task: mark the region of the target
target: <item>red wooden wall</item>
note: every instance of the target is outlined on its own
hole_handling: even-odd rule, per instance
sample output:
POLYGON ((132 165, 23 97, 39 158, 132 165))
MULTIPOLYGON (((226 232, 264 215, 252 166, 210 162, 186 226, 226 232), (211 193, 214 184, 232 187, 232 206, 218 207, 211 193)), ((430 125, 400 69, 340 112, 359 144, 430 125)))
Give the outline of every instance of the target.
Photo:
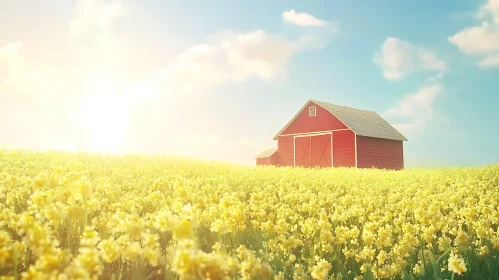
POLYGON ((374 167, 384 169, 392 169, 399 170, 404 169, 403 146, 403 141, 375 138, 361 136, 357 136, 357 166, 360 168, 369 168, 374 167))
POLYGON ((350 130, 344 130, 340 131, 333 131, 333 167, 355 167, 355 133, 350 130))
POLYGON ((257 158, 256 161, 256 165, 270 165, 270 157, 266 158, 257 158))
POLYGON ((330 130, 343 129, 347 128, 342 122, 335 117, 328 111, 321 107, 310 101, 304 108, 304 109, 290 125, 281 133, 282 135, 313 132, 324 131, 330 130), (313 117, 309 117, 309 106, 316 106, 316 116, 313 117))
POLYGON ((280 166, 293 166, 294 164, 294 137, 292 136, 279 136, 278 139, 278 160, 277 165, 280 166))
POLYGON ((278 152, 275 153, 269 157, 265 158, 257 158, 256 161, 256 165, 274 165, 278 164, 279 160, 278 152))

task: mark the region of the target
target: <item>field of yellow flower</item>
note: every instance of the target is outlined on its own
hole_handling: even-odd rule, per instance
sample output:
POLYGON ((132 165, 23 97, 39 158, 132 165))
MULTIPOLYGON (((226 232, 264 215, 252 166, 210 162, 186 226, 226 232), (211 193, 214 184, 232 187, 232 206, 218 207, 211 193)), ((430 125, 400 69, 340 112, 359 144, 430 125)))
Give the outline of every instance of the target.
POLYGON ((0 150, 0 279, 499 279, 499 166, 450 169, 393 171, 341 168, 320 170, 266 167, 245 167, 168 157, 139 155, 115 156, 79 153, 11 151, 0 150))

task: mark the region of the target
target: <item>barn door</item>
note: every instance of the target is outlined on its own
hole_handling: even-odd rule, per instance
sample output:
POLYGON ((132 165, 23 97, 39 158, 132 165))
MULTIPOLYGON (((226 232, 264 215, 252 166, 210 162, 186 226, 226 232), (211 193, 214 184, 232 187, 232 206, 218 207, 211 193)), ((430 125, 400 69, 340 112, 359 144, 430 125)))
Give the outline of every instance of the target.
POLYGON ((311 161, 311 137, 307 136, 308 137, 296 137, 295 140, 295 166, 307 167, 311 167, 312 162, 311 161))
POLYGON ((318 166, 319 167, 332 167, 331 142, 331 134, 327 134, 325 135, 311 136, 311 166, 314 167, 318 166))

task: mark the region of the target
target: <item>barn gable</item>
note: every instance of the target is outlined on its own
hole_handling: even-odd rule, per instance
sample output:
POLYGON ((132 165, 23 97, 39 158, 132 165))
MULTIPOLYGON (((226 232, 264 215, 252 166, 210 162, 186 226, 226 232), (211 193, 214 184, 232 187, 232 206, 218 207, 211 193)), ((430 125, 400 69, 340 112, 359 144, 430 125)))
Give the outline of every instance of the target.
POLYGON ((311 100, 310 99, 286 125, 273 139, 276 140, 278 136, 285 135, 314 132, 327 131, 342 129, 348 129, 348 127, 326 109, 311 100), (313 115, 310 113, 316 113, 313 115))
POLYGON ((279 135, 286 134, 333 130, 344 128, 350 129, 357 135, 378 138, 404 141, 408 141, 404 136, 375 112, 336 105, 320 101, 310 99, 274 138, 274 141, 279 135), (305 110, 312 106, 317 106, 317 117, 320 114, 331 115, 331 117, 314 119, 309 117, 309 110, 305 110))

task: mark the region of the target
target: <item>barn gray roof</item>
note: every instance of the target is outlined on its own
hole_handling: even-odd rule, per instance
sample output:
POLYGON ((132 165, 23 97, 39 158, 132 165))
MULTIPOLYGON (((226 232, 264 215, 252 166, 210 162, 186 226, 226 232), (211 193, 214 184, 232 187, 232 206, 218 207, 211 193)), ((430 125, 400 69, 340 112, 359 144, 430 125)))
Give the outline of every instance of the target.
POLYGON ((262 152, 255 157, 255 159, 262 158, 266 158, 271 156, 276 152, 277 152, 278 149, 276 148, 272 148, 274 149, 270 149, 262 151, 262 152))
MULTIPOLYGON (((405 137, 385 120, 375 112, 336 105, 320 101, 312 100, 308 100, 315 103, 328 111, 337 118, 356 134, 362 136, 396 140, 407 141, 405 137)), ((285 126, 287 127, 292 121, 285 126)), ((278 135, 284 130, 283 128, 278 135)))

